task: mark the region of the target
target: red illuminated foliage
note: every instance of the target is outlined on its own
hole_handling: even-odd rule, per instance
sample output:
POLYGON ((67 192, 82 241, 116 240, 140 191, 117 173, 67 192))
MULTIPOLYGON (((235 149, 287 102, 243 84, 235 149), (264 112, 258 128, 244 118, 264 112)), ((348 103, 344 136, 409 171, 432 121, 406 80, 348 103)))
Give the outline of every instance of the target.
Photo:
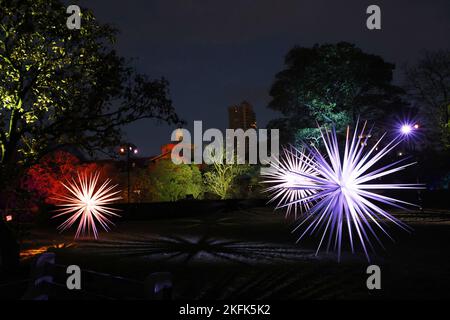
POLYGON ((76 177, 78 172, 89 172, 100 171, 101 175, 105 175, 106 171, 110 171, 107 167, 101 166, 94 163, 83 164, 77 157, 70 153, 65 151, 57 151, 46 156, 37 164, 28 169, 25 177, 22 182, 22 186, 28 191, 33 193, 38 197, 42 199, 47 203, 54 204, 57 202, 52 197, 68 192, 61 183, 76 177))

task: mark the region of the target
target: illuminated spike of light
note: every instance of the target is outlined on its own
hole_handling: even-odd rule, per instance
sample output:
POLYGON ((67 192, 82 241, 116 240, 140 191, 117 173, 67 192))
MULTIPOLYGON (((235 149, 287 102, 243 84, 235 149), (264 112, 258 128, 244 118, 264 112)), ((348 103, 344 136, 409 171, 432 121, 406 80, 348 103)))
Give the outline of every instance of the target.
MULTIPOLYGON (((399 144, 402 140, 397 138, 389 142, 384 146, 380 146, 380 142, 384 139, 385 134, 371 147, 366 146, 369 134, 365 134, 365 125, 358 133, 358 123, 352 137, 348 127, 342 155, 335 130, 321 130, 321 136, 326 153, 324 157, 315 146, 306 147, 310 152, 308 158, 313 160, 304 162, 305 168, 304 172, 290 172, 295 176, 300 175, 312 182, 288 188, 293 191, 298 190, 308 191, 312 194, 281 205, 289 210, 289 206, 311 200, 313 203, 294 231, 301 230, 298 242, 307 235, 320 234, 320 240, 316 253, 320 251, 321 247, 326 243, 327 251, 334 250, 338 252, 338 259, 340 259, 342 243, 348 239, 353 253, 358 240, 368 260, 370 260, 369 249, 373 250, 372 239, 382 246, 378 233, 383 234, 392 239, 386 229, 386 223, 390 222, 407 231, 409 227, 380 207, 379 203, 404 209, 404 205, 415 205, 375 192, 380 190, 397 189, 420 189, 422 185, 412 184, 392 184, 374 183, 379 179, 404 169, 414 163, 403 164, 404 159, 374 169, 375 165, 399 144)), ((286 174, 276 164, 273 169, 278 170, 280 174, 286 174)))
POLYGON ((115 201, 122 198, 117 195, 121 192, 114 189, 118 186, 111 184, 110 178, 101 183, 99 182, 99 172, 88 174, 85 172, 77 174, 77 178, 62 184, 67 190, 67 194, 57 196, 54 199, 58 201, 58 206, 63 207, 55 211, 60 213, 57 213, 54 218, 67 215, 71 216, 57 228, 62 232, 69 228, 79 220, 75 238, 83 237, 92 233, 97 240, 98 236, 97 222, 106 232, 110 230, 109 226, 114 224, 109 218, 113 216, 120 216, 116 213, 120 210, 108 207, 115 201))
POLYGON ((270 202, 277 201, 277 208, 287 204, 286 216, 290 215, 293 208, 295 218, 297 218, 297 212, 302 213, 310 209, 312 203, 307 199, 314 194, 316 190, 308 189, 293 189, 296 187, 300 187, 306 184, 310 185, 313 181, 302 174, 315 175, 314 166, 307 166, 312 160, 306 153, 291 146, 288 148, 284 148, 281 160, 274 160, 276 161, 269 170, 262 172, 265 179, 263 182, 272 185, 263 191, 270 193, 271 197, 270 202))

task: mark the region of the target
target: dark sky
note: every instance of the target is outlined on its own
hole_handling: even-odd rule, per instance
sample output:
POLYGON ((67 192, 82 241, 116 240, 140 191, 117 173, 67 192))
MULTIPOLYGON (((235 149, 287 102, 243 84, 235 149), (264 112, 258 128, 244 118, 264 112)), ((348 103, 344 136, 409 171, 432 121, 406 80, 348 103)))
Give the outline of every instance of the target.
MULTIPOLYGON (((170 82, 171 97, 178 114, 187 121, 190 129, 194 120, 203 120, 204 128, 227 128, 227 106, 246 99, 253 104, 259 126, 264 127, 269 120, 279 116, 266 107, 269 100, 268 91, 276 73, 282 69, 284 56, 293 45, 310 46, 319 43, 345 41, 352 42, 367 52, 380 55, 388 61, 396 64, 398 70, 404 62, 414 62, 423 49, 450 49, 450 0, 417 0, 375 1, 353 0, 340 1, 330 0, 229 0, 225 1, 187 0, 136 0, 130 1, 86 0, 72 3, 91 8, 101 22, 110 23, 120 30, 117 48, 123 56, 134 59, 134 64, 139 71, 153 77, 166 77, 170 82), (366 27, 366 7, 371 4, 380 5, 382 13, 382 31, 369 31, 366 27)), ((143 120, 126 128, 129 141, 136 144, 144 156, 158 154, 160 145, 169 142, 172 128, 163 124, 158 126, 154 120, 143 120)), ((399 69, 395 76, 397 80, 401 79, 401 73, 399 69)))

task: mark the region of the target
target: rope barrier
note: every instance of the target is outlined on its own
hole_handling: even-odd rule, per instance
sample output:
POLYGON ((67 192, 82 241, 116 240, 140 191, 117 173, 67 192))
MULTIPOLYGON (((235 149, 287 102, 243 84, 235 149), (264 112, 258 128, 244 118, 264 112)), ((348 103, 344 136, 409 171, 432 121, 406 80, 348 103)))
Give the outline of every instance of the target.
MULTIPOLYGON (((143 285, 144 283, 141 281, 139 281, 132 279, 119 276, 112 275, 107 273, 104 273, 87 269, 81 269, 82 272, 89 273, 98 276, 116 279, 119 280, 128 282, 139 285, 143 285)), ((66 269, 67 269, 68 266, 67 265, 57 264, 53 264, 52 266, 61 268, 66 269)))

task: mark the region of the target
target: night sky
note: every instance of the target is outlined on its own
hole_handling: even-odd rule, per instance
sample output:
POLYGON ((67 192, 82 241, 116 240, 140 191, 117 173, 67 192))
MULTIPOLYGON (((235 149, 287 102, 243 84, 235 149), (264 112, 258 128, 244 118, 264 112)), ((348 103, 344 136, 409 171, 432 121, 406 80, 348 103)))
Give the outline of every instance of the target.
MULTIPOLYGON (((284 56, 293 45, 310 46, 318 43, 346 41, 354 43, 368 53, 378 54, 397 65, 396 81, 401 82, 400 67, 407 62, 413 63, 423 49, 450 49, 450 0, 351 1, 295 0, 239 0, 217 1, 195 0, 135 0, 131 1, 85 0, 71 3, 91 8, 101 22, 109 23, 121 30, 116 48, 123 56, 134 59, 133 63, 139 71, 153 77, 166 77, 170 82, 171 97, 178 114, 187 121, 190 129, 194 120, 203 120, 204 128, 214 127, 224 130, 228 123, 226 107, 246 99, 254 106, 259 127, 264 127, 268 121, 280 115, 266 108, 269 100, 268 92, 275 74, 282 69, 284 56), (382 14, 382 30, 371 31, 366 28, 366 7, 371 4, 380 5, 382 14)), ((144 156, 158 154, 161 145, 170 141, 171 128, 164 124, 158 125, 152 120, 142 120, 126 128, 129 141, 136 144, 144 156)))

